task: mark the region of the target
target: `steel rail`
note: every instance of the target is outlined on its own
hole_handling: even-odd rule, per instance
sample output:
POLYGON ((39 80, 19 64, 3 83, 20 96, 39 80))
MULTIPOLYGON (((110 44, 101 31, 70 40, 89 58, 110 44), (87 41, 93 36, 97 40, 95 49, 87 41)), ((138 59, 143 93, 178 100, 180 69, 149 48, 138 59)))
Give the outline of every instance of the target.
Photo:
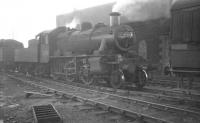
MULTIPOLYGON (((72 85, 61 83, 54 81, 57 83, 53 83, 53 84, 70 87, 73 88, 77 88, 82 89, 82 88, 86 90, 95 92, 96 93, 106 94, 112 96, 118 97, 128 100, 144 103, 149 104, 153 106, 158 106, 156 107, 165 109, 169 109, 173 110, 171 109, 181 112, 186 112, 198 115, 200 115, 200 112, 198 112, 182 108, 180 108, 168 105, 160 104, 151 102, 138 99, 135 98, 135 100, 132 96, 132 98, 129 96, 124 96, 126 95, 121 96, 116 94, 112 94, 107 92, 101 92, 98 90, 104 90, 105 88, 106 87, 101 87, 101 89, 96 90, 80 87, 79 87, 72 85)), ((188 101, 189 102, 200 103, 200 100, 195 100, 182 97, 178 97, 163 95, 156 94, 152 94, 145 92, 134 91, 130 91, 129 93, 136 94, 141 94, 146 96, 147 97, 152 96, 152 97, 156 96, 160 98, 170 98, 172 99, 188 101)), ((111 88, 106 88, 109 89, 111 88)))
MULTIPOLYGON (((139 102, 145 104, 149 105, 147 106, 152 106, 153 108, 157 107, 156 108, 160 107, 159 108, 161 107, 166 110, 166 109, 170 109, 174 110, 181 111, 194 114, 199 116, 200 115, 199 112, 196 112, 188 110, 178 108, 170 106, 159 104, 150 102, 137 99, 130 98, 128 97, 123 97, 118 95, 102 92, 100 92, 95 90, 87 89, 79 87, 76 87, 71 85, 67 85, 67 87, 71 86, 71 88, 75 88, 82 89, 89 91, 90 91, 103 94, 115 97, 117 97, 128 100, 133 101, 137 102, 135 103, 139 102)), ((99 103, 95 101, 97 99, 88 99, 84 98, 85 101, 92 101, 96 103, 99 103)), ((34 85, 36 84, 30 81, 27 82, 34 84, 32 85, 34 85)), ((47 88, 46 86, 42 86, 43 88, 47 88)), ((52 90, 56 91, 56 90, 51 88, 50 90, 52 90)), ((76 96, 72 94, 74 93, 72 93, 71 96, 76 96)), ((66 86, 66 84, 61 84, 64 85, 66 86)), ((124 109, 119 109, 122 110, 126 110, 124 109)), ((146 117, 144 113, 143 115, 146 117)), ((166 121, 164 120, 163 120, 164 122, 166 121)), ((59 85, 61 86, 60 83, 59 85)), ((23 81, 22 79, 21 81, 23 81)), ((80 98, 79 96, 78 98, 80 98)), ((115 106, 114 108, 116 108, 115 106)), ((150 115, 149 117, 151 117, 150 115)))
MULTIPOLYGON (((143 88, 149 91, 153 91, 156 92, 156 95, 155 93, 151 93, 151 95, 157 96, 161 96, 165 98, 171 98, 179 100, 182 99, 180 100, 195 102, 200 103, 200 100, 196 100, 191 98, 192 96, 196 96, 200 98, 200 94, 191 92, 190 91, 188 92, 183 90, 179 91, 173 90, 164 89, 164 88, 161 89, 149 87, 147 87, 143 88), (174 95, 172 96, 167 95, 163 95, 169 93, 174 95), (162 95, 157 94, 157 91, 158 92, 162 94, 162 95), (178 96, 174 96, 175 95, 180 95, 178 96), (190 97, 185 97, 188 96, 190 97)), ((115 89, 107 87, 102 87, 91 85, 93 86, 87 86, 90 88, 101 90, 107 91, 118 92, 118 91, 121 92, 126 90, 119 89, 115 89)), ((150 93, 148 92, 135 91, 131 90, 131 91, 128 90, 129 93, 133 93, 133 94, 137 93, 139 94, 150 95, 150 93)), ((78 83, 77 85, 77 82, 75 86, 75 87, 80 86, 85 86, 85 85, 78 83)), ((54 81, 57 82, 59 84, 60 84, 67 85, 63 83, 63 81, 58 81, 60 82, 54 81)), ((69 83, 71 84, 75 84, 76 83, 69 83)), ((38 79, 43 79, 44 78, 40 78, 38 79)), ((70 85, 73 86, 75 85, 70 85)), ((35 78, 37 79, 39 78, 35 78)), ((52 81, 51 79, 50 81, 52 81)), ((68 85, 70 84, 66 84, 68 85)))
POLYGON ((159 89, 154 87, 145 87, 145 89, 153 90, 158 91, 165 93, 180 94, 184 96, 195 96, 200 98, 200 93, 198 93, 188 90, 178 89, 180 90, 176 89, 177 90, 173 89, 170 89, 170 90, 162 88, 163 89, 159 89))

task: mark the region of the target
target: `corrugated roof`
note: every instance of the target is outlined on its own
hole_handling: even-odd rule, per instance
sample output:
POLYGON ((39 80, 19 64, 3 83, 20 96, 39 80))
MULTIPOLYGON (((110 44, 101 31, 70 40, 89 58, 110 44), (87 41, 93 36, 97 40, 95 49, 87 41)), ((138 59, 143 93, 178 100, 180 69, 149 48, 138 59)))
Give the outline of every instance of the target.
POLYGON ((200 6, 200 0, 177 0, 173 5, 171 10, 174 11, 180 9, 184 9, 192 7, 200 6))

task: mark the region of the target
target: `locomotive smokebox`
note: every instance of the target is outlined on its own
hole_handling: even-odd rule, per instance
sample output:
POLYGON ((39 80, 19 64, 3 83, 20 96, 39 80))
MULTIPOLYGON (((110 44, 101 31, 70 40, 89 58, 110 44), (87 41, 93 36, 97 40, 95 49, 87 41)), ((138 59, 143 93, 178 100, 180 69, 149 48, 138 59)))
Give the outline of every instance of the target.
POLYGON ((120 25, 120 13, 116 12, 111 12, 110 15, 110 27, 112 27, 120 25))

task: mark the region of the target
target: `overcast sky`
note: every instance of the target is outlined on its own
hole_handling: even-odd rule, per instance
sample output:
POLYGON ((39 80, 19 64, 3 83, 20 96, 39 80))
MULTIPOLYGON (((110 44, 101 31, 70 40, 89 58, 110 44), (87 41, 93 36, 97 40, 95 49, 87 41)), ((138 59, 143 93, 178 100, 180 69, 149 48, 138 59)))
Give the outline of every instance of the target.
POLYGON ((115 1, 116 0, 0 0, 0 6, 1 4, 0 11, 0 39, 15 39, 22 42, 27 46, 27 41, 32 38, 38 33, 42 31, 52 29, 56 27, 56 15, 61 14, 68 13, 76 9, 76 10, 90 7, 103 4, 108 3, 115 1))

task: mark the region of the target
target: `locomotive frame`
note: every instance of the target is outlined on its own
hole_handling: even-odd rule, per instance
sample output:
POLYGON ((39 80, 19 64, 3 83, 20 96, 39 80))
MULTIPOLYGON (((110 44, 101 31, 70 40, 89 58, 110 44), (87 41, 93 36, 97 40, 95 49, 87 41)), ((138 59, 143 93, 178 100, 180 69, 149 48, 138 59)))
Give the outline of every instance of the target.
POLYGON ((108 83, 114 88, 118 88, 124 85, 132 84, 135 83, 138 88, 142 88, 146 83, 148 77, 147 73, 144 69, 137 67, 136 73, 137 75, 133 78, 138 81, 133 82, 129 78, 129 81, 126 80, 126 78, 125 74, 120 65, 120 62, 117 60, 108 62, 104 62, 108 68, 106 69, 111 71, 104 71, 104 73, 91 73, 89 59, 92 58, 99 58, 99 59, 103 57, 117 57, 114 55, 90 55, 82 56, 78 55, 80 56, 61 56, 53 57, 55 56, 50 57, 51 75, 52 78, 57 79, 62 79, 73 82, 76 81, 80 81, 87 85, 104 81, 108 83))

